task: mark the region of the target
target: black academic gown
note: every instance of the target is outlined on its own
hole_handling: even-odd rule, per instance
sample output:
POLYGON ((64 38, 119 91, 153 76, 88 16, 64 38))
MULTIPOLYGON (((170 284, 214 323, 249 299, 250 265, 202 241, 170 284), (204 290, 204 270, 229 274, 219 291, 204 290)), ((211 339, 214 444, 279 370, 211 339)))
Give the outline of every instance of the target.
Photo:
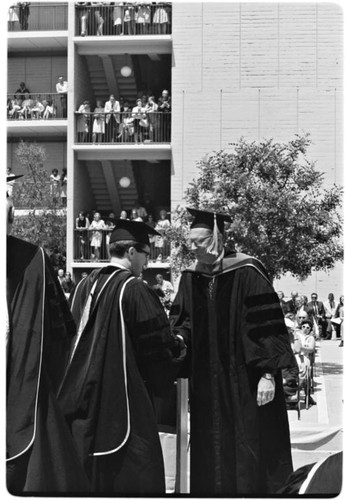
POLYGON ((292 471, 289 430, 280 370, 295 364, 279 301, 260 262, 243 254, 230 254, 224 258, 222 270, 212 276, 196 272, 195 268, 184 270, 170 316, 174 332, 183 336, 189 347, 183 375, 190 378, 191 458, 191 493, 195 495, 217 496, 264 495, 277 491, 292 471), (276 373, 275 379, 276 389, 274 401, 259 407, 256 402, 256 394, 259 381, 263 372, 276 373))
POLYGON ((165 490, 164 466, 154 410, 149 395, 149 391, 161 396, 173 382, 176 370, 172 354, 175 344, 167 317, 155 292, 143 281, 133 277, 129 271, 111 266, 100 270, 96 270, 78 284, 70 306, 78 326, 81 322, 85 305, 96 281, 98 286, 94 290, 88 319, 77 344, 74 348, 70 364, 60 391, 59 398, 63 408, 92 484, 93 492, 105 494, 127 495, 164 494, 165 490))
POLYGON ((7 340, 7 425, 6 429, 7 449, 7 487, 12 494, 27 494, 74 493, 87 490, 88 481, 78 457, 66 422, 56 400, 55 393, 64 373, 72 340, 75 333, 75 325, 62 290, 55 277, 49 260, 40 247, 10 236, 7 239, 7 295, 8 317, 7 340))

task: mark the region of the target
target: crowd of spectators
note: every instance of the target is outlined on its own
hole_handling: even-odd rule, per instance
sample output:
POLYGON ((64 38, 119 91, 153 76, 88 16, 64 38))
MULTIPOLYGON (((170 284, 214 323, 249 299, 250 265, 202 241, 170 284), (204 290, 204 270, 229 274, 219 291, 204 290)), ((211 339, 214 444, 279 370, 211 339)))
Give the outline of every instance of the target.
POLYGON ((164 2, 165 3, 149 2, 76 2, 77 13, 77 17, 79 21, 78 33, 80 36, 129 35, 164 34, 171 34, 171 4, 164 2))
POLYGON ((72 281, 72 276, 70 272, 66 271, 62 268, 59 268, 57 272, 57 277, 58 281, 60 284, 63 291, 67 298, 69 297, 69 296, 73 291, 75 287, 75 284, 73 280, 72 281))
POLYGON ((329 293, 327 300, 323 301, 318 300, 318 293, 312 293, 309 301, 308 297, 295 291, 291 292, 289 299, 285 297, 283 291, 277 291, 284 316, 296 321, 301 313, 305 312, 308 318, 312 323, 313 331, 316 338, 328 340, 335 337, 341 338, 343 311, 343 306, 344 296, 340 297, 338 302, 336 302, 333 293, 329 293))
POLYGON ((295 396, 298 389, 303 389, 308 399, 308 404, 316 404, 310 393, 313 386, 313 368, 315 360, 315 355, 317 347, 317 341, 323 340, 340 339, 339 347, 343 346, 344 297, 340 296, 339 301, 336 303, 333 293, 329 293, 327 300, 323 301, 318 300, 318 294, 313 291, 309 301, 308 297, 295 291, 291 292, 290 297, 286 298, 281 290, 277 292, 290 338, 291 347, 295 355, 297 364, 296 368, 283 370, 282 374, 283 378, 283 385, 287 403, 291 402, 295 396))
POLYGON ((67 116, 67 83, 61 75, 56 84, 56 93, 32 93, 26 86, 25 82, 21 82, 18 88, 12 97, 7 97, 7 117, 11 119, 28 120, 39 119, 66 118, 67 116))
POLYGON ((81 103, 76 112, 77 130, 77 138, 78 142, 91 142, 95 144, 104 142, 108 143, 121 142, 133 142, 137 143, 150 142, 169 141, 171 125, 170 119, 171 107, 171 98, 168 90, 164 89, 156 103, 156 99, 152 92, 149 88, 146 92, 141 91, 137 97, 135 106, 130 107, 129 102, 123 98, 116 99, 113 93, 109 96, 109 100, 104 103, 98 98, 92 112, 89 100, 85 100, 81 103))
POLYGON ((170 221, 168 217, 168 212, 164 209, 159 210, 159 217, 155 221, 155 216, 146 209, 153 209, 149 199, 147 207, 137 202, 133 208, 129 211, 123 210, 117 215, 112 211, 104 214, 97 210, 92 210, 91 212, 81 211, 75 221, 76 247, 76 259, 81 260, 91 260, 95 261, 106 260, 110 259, 109 250, 109 237, 116 224, 116 219, 124 219, 136 221, 145 222, 160 233, 160 236, 150 236, 151 255, 150 259, 159 262, 168 262, 170 258, 169 255, 169 246, 166 233, 170 226, 170 221))

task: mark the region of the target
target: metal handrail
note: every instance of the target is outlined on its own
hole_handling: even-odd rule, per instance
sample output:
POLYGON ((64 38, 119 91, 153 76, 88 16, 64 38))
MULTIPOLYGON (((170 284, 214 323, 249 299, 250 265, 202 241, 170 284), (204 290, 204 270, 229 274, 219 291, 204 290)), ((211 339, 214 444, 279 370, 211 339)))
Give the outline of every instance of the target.
POLYGON ((76 26, 75 30, 76 36, 118 36, 155 35, 171 35, 172 7, 171 3, 139 3, 136 5, 128 2, 114 2, 113 5, 107 5, 103 2, 76 2, 76 26))
MULTIPOLYGON (((110 260, 109 249, 109 236, 113 229, 92 229, 80 228, 78 229, 74 229, 74 261, 92 262, 97 261, 102 262, 102 261, 106 262, 110 260), (92 245, 96 243, 100 244, 98 252, 95 252, 95 247, 92 245), (93 236, 94 233, 99 233, 99 235, 94 241, 93 236)), ((150 254, 149 259, 151 262, 168 263, 170 259, 170 246, 164 238, 157 240, 158 237, 151 237, 150 244, 150 254)))
POLYGON ((131 144, 152 142, 153 143, 169 143, 171 139, 171 113, 142 111, 138 113, 132 111, 120 112, 115 111, 111 113, 107 112, 75 112, 76 116, 76 143, 106 144, 113 143, 126 143, 131 144))
POLYGON ((7 119, 16 120, 50 119, 59 119, 67 117, 67 98, 66 94, 61 94, 48 92, 32 93, 24 95, 19 93, 13 94, 7 94, 7 119))
POLYGON ((35 4, 31 3, 27 6, 21 6, 15 3, 8 8, 8 32, 29 31, 66 31, 68 28, 68 3, 56 3, 56 4, 45 2, 35 4))

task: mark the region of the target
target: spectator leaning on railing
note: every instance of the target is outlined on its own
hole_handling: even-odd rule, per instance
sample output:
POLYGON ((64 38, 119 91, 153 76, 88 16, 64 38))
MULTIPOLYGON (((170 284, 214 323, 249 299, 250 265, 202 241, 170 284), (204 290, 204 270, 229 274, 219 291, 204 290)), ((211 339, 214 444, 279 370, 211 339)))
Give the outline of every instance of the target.
POLYGON ((64 80, 63 76, 59 76, 58 81, 56 85, 56 92, 61 95, 60 96, 60 101, 62 113, 62 117, 65 118, 67 117, 67 99, 68 85, 67 81, 64 80))

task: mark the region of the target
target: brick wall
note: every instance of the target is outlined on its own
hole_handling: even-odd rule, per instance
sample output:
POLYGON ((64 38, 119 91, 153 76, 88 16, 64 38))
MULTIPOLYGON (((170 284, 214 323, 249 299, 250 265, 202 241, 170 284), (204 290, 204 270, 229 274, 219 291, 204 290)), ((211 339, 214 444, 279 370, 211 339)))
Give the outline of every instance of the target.
POLYGON ((183 194, 191 179, 197 175, 196 162, 205 154, 221 148, 226 149, 229 143, 236 141, 242 136, 250 140, 259 140, 272 137, 278 141, 288 141, 297 133, 310 132, 313 143, 309 150, 309 158, 317 163, 317 168, 325 173, 325 185, 343 182, 342 127, 342 83, 343 59, 342 34, 343 16, 339 5, 328 3, 304 3, 299 4, 271 3, 178 3, 173 4, 173 50, 172 89, 174 109, 173 118, 173 151, 172 206, 181 203, 183 194))
POLYGON ((24 81, 28 89, 33 93, 56 92, 56 84, 60 75, 64 76, 65 80, 67 77, 67 56, 35 56, 31 55, 28 57, 23 56, 17 57, 10 57, 8 61, 8 84, 7 82, 8 93, 15 92, 19 87, 20 82, 24 81))
MULTIPOLYGON (((313 142, 308 152, 308 158, 316 163, 316 168, 324 173, 325 188, 334 183, 343 184, 343 16, 340 6, 333 3, 245 3, 223 2, 187 3, 175 2, 173 6, 173 34, 172 93, 173 100, 171 206, 183 204, 183 197, 188 184, 198 173, 196 164, 205 154, 221 149, 227 149, 229 144, 243 137, 251 141, 272 138, 277 141, 289 141, 297 133, 309 133, 313 142)), ((288 276, 275 284, 288 295, 294 289, 308 295, 313 291, 318 292, 323 301, 331 291, 338 297, 342 289, 342 272, 340 263, 333 272, 315 274, 303 284, 288 276)))

